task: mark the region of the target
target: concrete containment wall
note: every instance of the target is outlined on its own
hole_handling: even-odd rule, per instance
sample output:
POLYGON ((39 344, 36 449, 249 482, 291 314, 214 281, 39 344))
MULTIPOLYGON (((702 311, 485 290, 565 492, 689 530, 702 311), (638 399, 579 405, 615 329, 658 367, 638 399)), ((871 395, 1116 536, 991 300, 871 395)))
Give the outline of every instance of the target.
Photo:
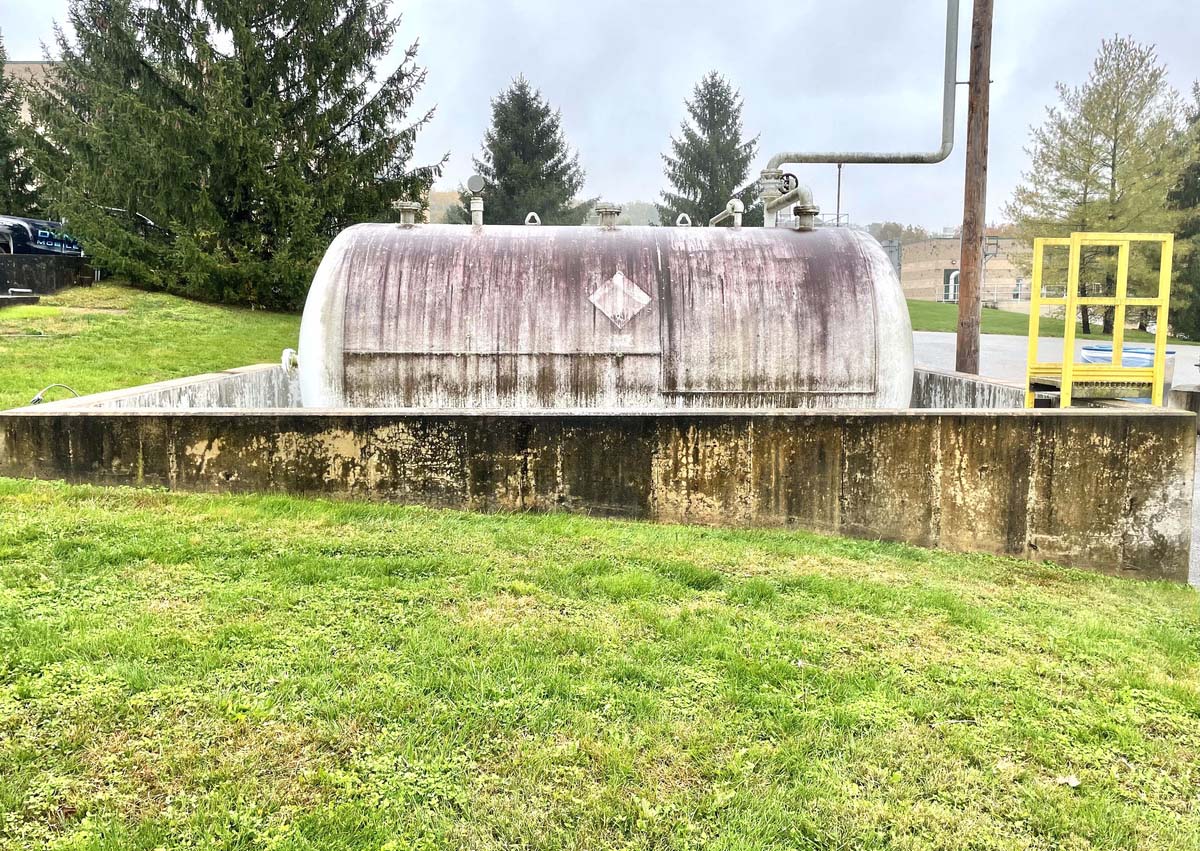
MULTIPOLYGON (((1187 411, 1200 414, 1200 386, 1194 385, 1171 387, 1168 394, 1167 406, 1172 409, 1187 411)), ((1200 431, 1200 417, 1197 422, 1200 431)))
POLYGON ((135 388, 87 397, 80 401, 97 400, 96 408, 123 409, 159 408, 173 410, 228 408, 233 409, 269 409, 299 407, 299 391, 295 375, 287 373, 278 365, 259 365, 135 388))
POLYGON ((679 412, 514 414, 412 411, 346 412, 294 411, 125 412, 78 408, 0 413, 0 475, 223 492, 276 491, 390 500, 486 511, 570 511, 687 523, 798 528, 957 550, 1007 554, 1156 579, 1187 581, 1195 436, 1193 415, 1173 412, 1075 411, 804 413, 679 412))
POLYGON ((918 368, 914 373, 912 407, 923 409, 1007 409, 1024 408, 1025 391, 1018 385, 955 372, 918 368))
POLYGON ((221 372, 188 377, 75 398, 68 398, 27 409, 42 412, 74 410, 166 410, 176 411, 206 409, 256 410, 293 408, 299 406, 299 392, 295 374, 285 372, 279 364, 262 364, 233 369, 221 372))

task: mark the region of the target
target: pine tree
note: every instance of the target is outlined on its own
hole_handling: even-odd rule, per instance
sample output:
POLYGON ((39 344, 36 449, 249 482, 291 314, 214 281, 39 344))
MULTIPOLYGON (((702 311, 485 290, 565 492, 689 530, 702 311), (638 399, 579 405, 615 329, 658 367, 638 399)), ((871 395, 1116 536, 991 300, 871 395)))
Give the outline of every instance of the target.
MULTIPOLYGON (((671 137, 671 153, 663 155, 666 178, 673 189, 661 193, 662 203, 657 205, 660 219, 666 225, 674 224, 680 214, 687 214, 695 226, 706 225, 711 218, 723 210, 736 191, 746 183, 757 148, 758 137, 743 141, 742 109, 743 103, 740 95, 725 78, 713 70, 694 87, 692 99, 684 102, 691 120, 681 124, 680 137, 671 137)), ((739 196, 746 205, 745 225, 762 225, 762 212, 750 188, 739 196)))
POLYGON ((1178 182, 1169 195, 1170 206, 1182 215, 1176 231, 1178 249, 1172 293, 1172 325, 1175 332, 1193 340, 1200 339, 1200 80, 1192 85, 1193 101, 1188 114, 1189 132, 1187 142, 1189 149, 1188 162, 1178 182))
MULTIPOLYGON (((497 224, 522 224, 530 212, 536 212, 544 224, 581 225, 595 199, 578 201, 576 197, 584 185, 585 173, 566 141, 560 114, 521 76, 492 101, 492 122, 485 135, 481 156, 473 159, 475 170, 486 180, 483 194, 486 222, 497 224)), ((448 220, 461 223, 469 221, 469 192, 460 192, 460 205, 449 211, 448 220)))
MULTIPOLYGON (((1103 41, 1087 82, 1077 88, 1058 83, 1059 105, 1048 107, 1046 123, 1033 129, 1029 153, 1031 164, 1006 211, 1025 238, 1066 236, 1075 231, 1168 231, 1177 217, 1168 209, 1167 194, 1176 183, 1183 165, 1184 146, 1178 120, 1182 111, 1178 94, 1168 85, 1165 67, 1159 63, 1154 47, 1119 37, 1103 41)), ((1084 252, 1079 295, 1113 293, 1116 266, 1110 249, 1095 249, 1084 252)), ((1083 332, 1092 331, 1088 308, 1082 308, 1083 332)), ((1111 332, 1112 310, 1105 310, 1105 332, 1111 332)))
POLYGON ((389 217, 394 200, 420 198, 440 168, 408 169, 416 134, 428 116, 403 124, 426 74, 416 64, 413 44, 393 72, 378 80, 374 64, 389 51, 399 25, 383 0, 230 0, 201 4, 191 0, 70 0, 68 15, 75 36, 56 33, 61 60, 52 79, 32 99, 39 134, 35 162, 48 194, 98 264, 144 285, 206 299, 291 309, 302 304, 314 267, 330 239, 346 225, 389 217))
POLYGON ((20 140, 22 94, 15 81, 5 75, 6 51, 0 34, 0 214, 31 216, 40 212, 32 169, 20 140))

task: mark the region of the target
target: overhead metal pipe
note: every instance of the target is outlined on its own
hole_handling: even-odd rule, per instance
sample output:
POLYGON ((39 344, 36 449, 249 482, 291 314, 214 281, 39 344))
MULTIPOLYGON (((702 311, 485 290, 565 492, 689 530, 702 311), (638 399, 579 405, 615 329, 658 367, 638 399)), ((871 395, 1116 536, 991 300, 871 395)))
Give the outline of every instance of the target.
POLYGON ((773 171, 787 164, 833 163, 879 164, 932 164, 944 161, 953 152, 956 103, 959 18, 960 0, 947 0, 947 9, 941 146, 937 150, 926 152, 907 152, 889 153, 844 151, 822 152, 781 152, 770 158, 766 171, 773 171))

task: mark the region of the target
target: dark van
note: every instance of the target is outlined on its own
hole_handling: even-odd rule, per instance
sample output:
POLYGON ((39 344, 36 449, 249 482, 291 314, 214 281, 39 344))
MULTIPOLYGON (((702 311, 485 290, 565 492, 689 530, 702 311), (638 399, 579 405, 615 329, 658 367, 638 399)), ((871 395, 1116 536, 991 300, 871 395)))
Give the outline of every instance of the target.
POLYGON ((0 215, 0 254, 83 256, 83 250, 77 241, 63 231, 61 223, 51 221, 0 215))

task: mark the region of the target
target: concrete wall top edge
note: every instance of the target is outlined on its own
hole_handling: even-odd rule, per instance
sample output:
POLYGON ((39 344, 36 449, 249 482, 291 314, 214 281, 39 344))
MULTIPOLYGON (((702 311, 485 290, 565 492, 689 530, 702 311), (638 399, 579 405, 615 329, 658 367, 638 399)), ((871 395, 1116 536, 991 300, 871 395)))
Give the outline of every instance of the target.
POLYGON ((138 385, 63 399, 32 406, 24 406, 0 412, 4 414, 20 411, 41 412, 51 412, 93 409, 112 410, 98 407, 111 402, 138 396, 217 381, 280 369, 280 364, 256 364, 166 380, 143 385, 138 385))
POLYGON ((425 409, 421 408, 371 409, 223 408, 174 410, 159 408, 133 409, 60 408, 52 410, 49 405, 0 411, 0 419, 69 418, 292 418, 305 420, 350 418, 543 419, 711 419, 716 418, 765 420, 788 419, 920 419, 942 417, 989 419, 999 418, 1044 420, 1049 419, 1195 419, 1196 413, 1174 409, 1153 409, 1142 411, 1123 409, 966 409, 962 408, 827 410, 797 409, 727 409, 671 408, 651 410, 555 409, 534 409, 523 411, 507 409, 425 409))
POLYGON ((914 372, 919 374, 923 373, 956 378, 962 380, 1001 386, 1023 388, 1020 382, 1007 381, 991 377, 935 368, 924 366, 916 366, 914 372))
MULTIPOLYGON (((278 373, 286 381, 294 377, 280 373, 280 364, 255 364, 106 391, 33 405, 21 406, 8 410, 12 412, 50 412, 89 410, 115 410, 163 413, 173 411, 225 411, 236 410, 248 413, 257 410, 281 410, 294 413, 301 409, 298 404, 281 405, 213 406, 202 403, 186 405, 173 404, 179 394, 222 385, 235 390, 241 388, 250 389, 264 379, 275 379, 278 373), (146 398, 162 398, 160 404, 146 404, 146 398)), ((929 375, 975 386, 1000 388, 1004 391, 1021 388, 1017 385, 988 378, 941 370, 920 367, 915 370, 918 376, 929 375)), ((616 410, 600 408, 576 409, 556 408, 545 411, 616 413, 616 410)), ((762 411, 821 410, 816 408, 773 408, 764 406, 745 409, 762 411)), ((858 410, 892 410, 887 408, 862 409, 841 408, 831 409, 852 413, 858 410)), ((698 406, 689 410, 703 411, 738 410, 722 408, 706 409, 698 406)), ((401 409, 418 411, 432 413, 438 409, 401 409)), ((333 410, 396 410, 392 409, 340 409, 333 410)), ((655 409, 640 409, 650 414, 656 413, 655 409)), ((955 405, 956 409, 975 405, 955 405)), ((318 412, 330 409, 311 408, 318 412)), ((673 407, 662 411, 674 411, 673 407)))

